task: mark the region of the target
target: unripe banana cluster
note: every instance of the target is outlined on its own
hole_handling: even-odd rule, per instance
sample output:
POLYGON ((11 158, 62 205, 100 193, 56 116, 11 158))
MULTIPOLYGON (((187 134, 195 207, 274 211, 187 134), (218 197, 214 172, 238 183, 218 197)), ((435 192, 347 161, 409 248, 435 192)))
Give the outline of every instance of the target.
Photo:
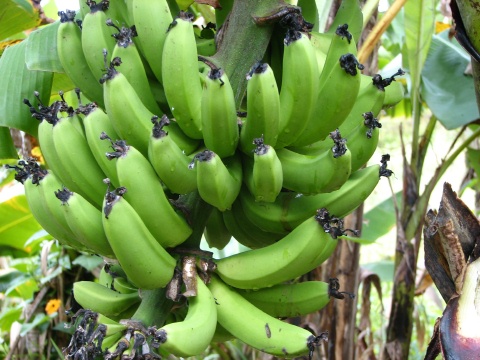
POLYGON ((65 351, 67 358, 152 358, 168 354, 185 357, 202 354, 212 342, 237 338, 254 348, 279 357, 309 356, 326 335, 313 333, 280 319, 308 314, 324 307, 332 297, 343 298, 337 283, 309 282, 295 283, 296 279, 319 266, 332 255, 339 238, 345 235, 342 218, 358 207, 375 188, 381 176, 389 176, 386 154, 380 164, 364 167, 376 149, 381 125, 376 118, 383 107, 398 102, 403 96, 401 85, 393 81, 400 71, 388 78, 360 74, 363 67, 356 59, 356 46, 346 23, 331 33, 313 33, 308 26, 286 30, 280 73, 265 62, 254 63, 246 76, 248 81, 244 106, 238 109, 227 73, 200 48, 190 13, 172 14, 166 0, 149 1, 133 0, 126 4, 122 1, 86 1, 91 10, 82 17, 71 11, 61 12, 58 30, 58 55, 66 73, 77 88, 79 106, 74 110, 63 97, 49 105, 24 99, 34 118, 39 119, 39 144, 47 166, 41 166, 33 159, 22 160, 15 167, 34 217, 54 237, 63 244, 104 257, 107 263, 98 282, 80 281, 74 284, 74 298, 82 309, 74 315, 75 335, 65 351), (211 212, 201 229, 210 247, 222 249, 233 238, 252 250, 215 260, 204 250, 181 247, 199 227, 189 210, 177 204, 190 195, 196 194, 211 212), (156 294, 157 306, 150 305, 148 294, 156 294))

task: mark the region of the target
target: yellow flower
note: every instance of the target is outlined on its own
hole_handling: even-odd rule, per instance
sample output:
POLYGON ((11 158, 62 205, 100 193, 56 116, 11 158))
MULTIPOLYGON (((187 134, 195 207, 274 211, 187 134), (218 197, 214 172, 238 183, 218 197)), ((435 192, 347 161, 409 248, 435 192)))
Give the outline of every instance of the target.
POLYGON ((45 308, 46 313, 49 315, 53 314, 53 313, 57 312, 61 304, 61 300, 59 299, 52 299, 50 300, 49 300, 45 308))

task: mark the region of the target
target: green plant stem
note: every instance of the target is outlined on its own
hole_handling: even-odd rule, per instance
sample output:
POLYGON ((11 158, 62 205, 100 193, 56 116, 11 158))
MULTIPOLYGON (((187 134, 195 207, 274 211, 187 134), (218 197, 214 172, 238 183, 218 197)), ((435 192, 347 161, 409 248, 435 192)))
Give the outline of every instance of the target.
POLYGON ((198 250, 200 248, 200 244, 206 223, 210 215, 213 208, 210 204, 206 203, 199 195, 198 190, 181 197, 177 202, 177 206, 185 208, 188 214, 187 217, 187 221, 193 226, 193 231, 186 241, 181 244, 181 248, 190 248, 198 250))
POLYGON ((166 298, 166 288, 159 288, 161 289, 147 290, 140 290, 142 299, 138 308, 132 316, 130 320, 139 321, 147 328, 154 325, 161 328, 165 322, 166 318, 170 311, 173 305, 173 301, 166 298))
POLYGON ((445 172, 455 160, 465 149, 470 143, 480 136, 480 127, 470 135, 455 151, 438 166, 434 174, 430 180, 421 196, 418 199, 414 210, 405 228, 405 237, 410 240, 418 230, 419 227, 423 224, 424 216, 431 194, 439 180, 445 172))
POLYGON ((240 105, 245 92, 247 81, 245 76, 254 63, 262 59, 267 48, 273 29, 273 24, 261 26, 257 25, 253 20, 253 16, 265 16, 273 13, 285 4, 278 0, 264 0, 260 1, 252 0, 236 0, 233 4, 232 10, 226 23, 224 23, 224 32, 218 45, 217 52, 213 57, 214 62, 219 63, 226 73, 235 92, 235 100, 238 108, 240 105))
POLYGON ((430 118, 428 123, 421 138, 421 141, 418 147, 419 148, 418 155, 418 160, 416 165, 418 177, 417 180, 418 185, 420 183, 422 174, 422 170, 426 156, 429 143, 430 145, 431 140, 435 127, 437 123, 437 118, 433 114, 430 118))
POLYGON ((411 169, 415 177, 415 181, 417 182, 417 190, 419 185, 418 179, 421 177, 421 169, 416 166, 421 162, 419 158, 419 148, 420 130, 421 116, 422 108, 420 100, 418 99, 419 93, 417 86, 414 90, 412 83, 412 113, 413 121, 412 138, 411 142, 412 146, 411 151, 411 159, 410 161, 411 169))

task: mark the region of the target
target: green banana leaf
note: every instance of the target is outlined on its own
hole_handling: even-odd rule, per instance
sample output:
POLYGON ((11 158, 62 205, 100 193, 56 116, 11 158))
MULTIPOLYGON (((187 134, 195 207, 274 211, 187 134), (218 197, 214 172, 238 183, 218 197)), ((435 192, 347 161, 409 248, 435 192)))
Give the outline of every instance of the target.
MULTIPOLYGON (((379 238, 389 233, 396 224, 396 218, 393 197, 390 197, 380 203, 370 210, 364 213, 364 223, 360 236, 364 244, 373 243, 379 238)), ((400 191, 395 194, 397 204, 401 201, 402 192, 400 191)))
POLYGON ((420 81, 421 72, 426 60, 432 37, 434 32, 435 10, 435 0, 410 0, 405 3, 404 8, 405 49, 404 58, 408 63, 408 70, 410 74, 412 89, 419 89, 420 81))
POLYGON ((29 110, 27 106, 23 104, 23 99, 26 98, 30 99, 32 103, 37 103, 32 94, 35 90, 39 92, 42 102, 47 104, 49 100, 52 85, 53 73, 44 71, 36 71, 28 70, 25 64, 26 40, 7 48, 0 59, 0 74, 4 74, 6 80, 0 88, 0 126, 10 127, 22 130, 36 137, 38 128, 38 121, 32 118, 29 110))
POLYGON ((29 332, 35 328, 43 328, 43 330, 46 330, 52 318, 57 316, 57 314, 47 315, 43 313, 38 313, 31 322, 27 323, 23 323, 21 327, 20 336, 25 336, 29 332))
POLYGON ((449 39, 449 31, 447 30, 437 35, 434 35, 422 75, 422 82, 421 95, 433 113, 447 130, 454 129, 467 124, 479 118, 479 113, 476 101, 473 77, 464 73, 470 63, 470 57, 462 47, 460 46, 455 38, 449 39))
POLYGON ((57 53, 57 30, 60 23, 61 22, 58 21, 42 27, 32 32, 28 37, 26 41, 25 58, 26 65, 29 70, 34 70, 54 72, 64 72, 57 53))
POLYGON ((3 159, 14 159, 18 158, 17 152, 10 134, 10 132, 9 128, 5 127, 0 127, 0 160, 3 159))
POLYGON ((30 2, 26 0, 2 0, 2 4, 0 7, 0 40, 6 39, 20 32, 37 26, 39 22, 39 15, 30 2))
POLYGON ((87 270, 87 271, 91 271, 101 265, 104 261, 102 257, 95 255, 78 255, 72 262, 73 265, 77 265, 81 266, 87 270))
POLYGON ((4 308, 0 314, 0 331, 4 332, 8 332, 11 328, 12 324, 20 319, 23 311, 24 304, 20 303, 22 304, 17 305, 14 307, 4 308))
POLYGON ((394 277, 394 264, 393 260, 381 260, 375 262, 363 264, 360 266, 364 269, 368 270, 373 273, 378 275, 381 279, 382 282, 392 282, 394 277))
POLYGON ((0 246, 15 249, 22 250, 28 253, 32 252, 34 245, 32 242, 29 246, 25 247, 26 242, 33 236, 42 229, 42 228, 34 218, 29 209, 25 195, 19 195, 1 203, 0 204, 0 246))
POLYGON ((33 298, 34 292, 38 291, 38 287, 37 283, 33 277, 29 274, 14 270, 0 276, 0 292, 4 293, 6 296, 17 297, 27 300, 33 298))

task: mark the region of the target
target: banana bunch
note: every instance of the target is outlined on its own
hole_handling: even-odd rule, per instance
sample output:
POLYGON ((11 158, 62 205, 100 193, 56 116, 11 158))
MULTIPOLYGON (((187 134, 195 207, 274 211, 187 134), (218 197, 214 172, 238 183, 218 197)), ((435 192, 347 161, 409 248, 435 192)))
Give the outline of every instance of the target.
POLYGON ((72 289, 79 311, 71 318, 75 330, 65 358, 156 358, 170 354, 185 357, 203 354, 211 343, 236 338, 255 348, 278 357, 313 356, 314 349, 327 338, 281 320, 318 311, 334 298, 344 299, 337 282, 296 282, 298 278, 322 264, 334 251, 339 239, 352 229, 344 229, 342 218, 352 212, 373 192, 381 177, 393 174, 387 167, 388 155, 384 155, 380 163, 367 166, 377 146, 381 124, 377 119, 383 107, 398 103, 404 95, 395 80, 402 70, 386 78, 361 74, 363 67, 357 60, 355 40, 341 17, 335 20, 338 27, 327 33, 314 33, 300 15, 282 23, 287 27, 282 50, 252 65, 247 75, 246 97, 240 107, 236 105, 235 90, 221 64, 206 55, 205 40, 200 38, 192 14, 177 9, 172 1, 106 0, 82 2, 82 12, 61 11, 57 37, 57 53, 67 75, 76 87, 71 101, 62 93, 49 105, 41 103, 38 92, 23 101, 39 124, 38 138, 44 165, 29 157, 15 164, 16 179, 24 184, 26 196, 34 218, 58 241, 77 250, 102 256, 106 265, 97 281, 78 281, 72 289), (251 250, 217 259, 198 245, 203 234, 211 248, 223 249, 233 238, 251 250))

